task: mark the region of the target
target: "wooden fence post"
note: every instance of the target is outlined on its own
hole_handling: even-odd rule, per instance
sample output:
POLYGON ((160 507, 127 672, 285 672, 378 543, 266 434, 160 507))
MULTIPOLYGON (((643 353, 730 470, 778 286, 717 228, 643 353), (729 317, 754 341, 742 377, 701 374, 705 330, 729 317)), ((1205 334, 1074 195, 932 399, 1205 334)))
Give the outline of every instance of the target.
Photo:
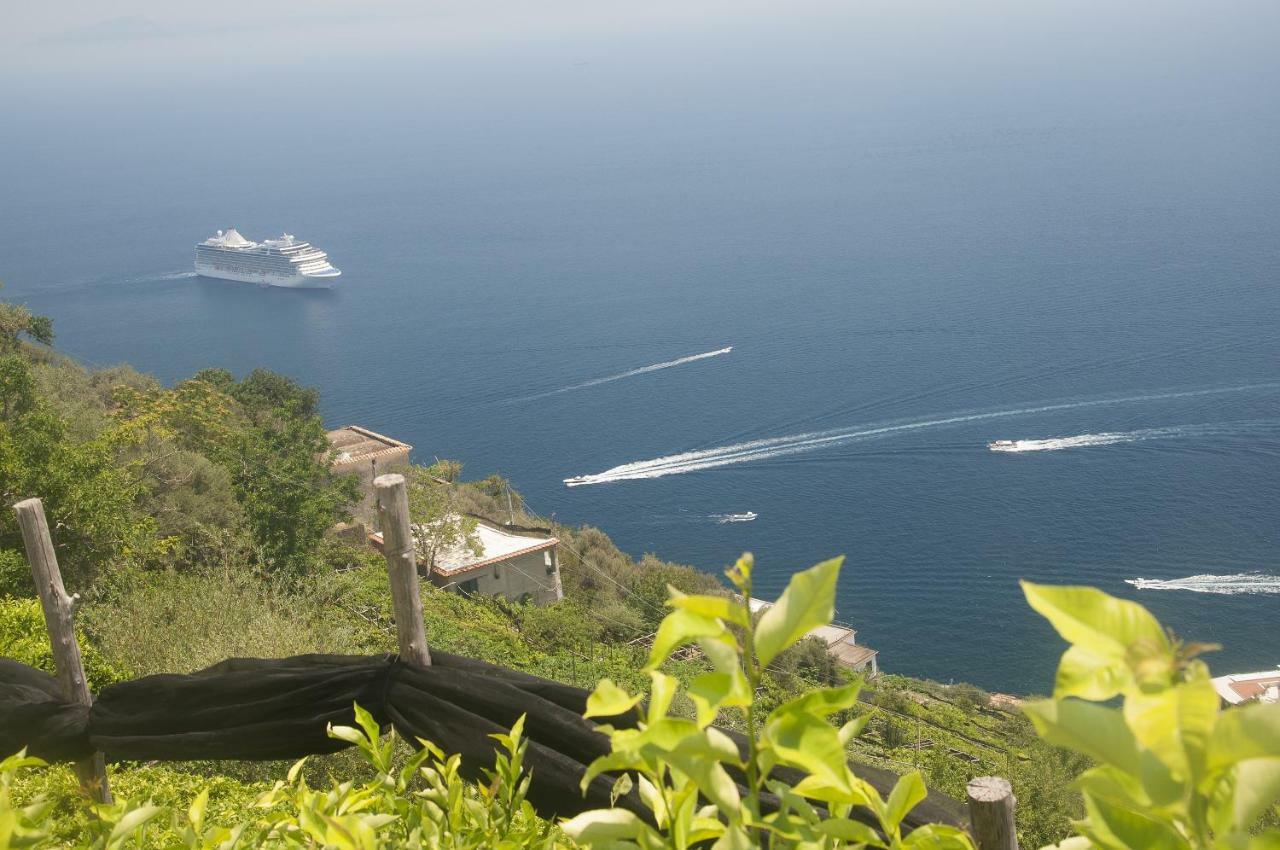
MULTIPOLYGON (((74 628, 74 608, 78 604, 79 596, 67 596, 40 498, 30 498, 14 505, 36 589, 42 605, 56 667, 56 675, 65 697, 72 702, 91 707, 92 701, 74 628)), ((99 802, 113 803, 108 783, 104 755, 98 752, 75 765, 82 787, 99 802)))
POLYGON ((406 482, 402 474, 392 473, 378 476, 374 481, 378 514, 384 545, 384 555, 387 561, 400 656, 405 660, 425 666, 432 665, 425 634, 416 562, 416 550, 409 513, 406 482))
POLYGON ((972 831, 979 850, 1018 850, 1015 815, 1016 802, 1010 782, 1000 777, 980 777, 970 780, 966 787, 968 807, 972 831))

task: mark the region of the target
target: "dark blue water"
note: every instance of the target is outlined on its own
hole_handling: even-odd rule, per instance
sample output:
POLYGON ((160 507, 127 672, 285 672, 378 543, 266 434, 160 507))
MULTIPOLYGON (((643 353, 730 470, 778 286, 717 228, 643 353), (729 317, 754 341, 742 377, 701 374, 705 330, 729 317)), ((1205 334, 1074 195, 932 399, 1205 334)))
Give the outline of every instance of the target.
POLYGON ((1060 644, 1021 600, 1016 579, 1089 583, 1142 602, 1182 635, 1227 645, 1212 664, 1224 673, 1280 664, 1279 595, 1133 589, 1124 579, 1280 573, 1280 63, 1272 44, 1280 6, 1248 2, 1225 9, 1014 9, 736 23, 717 28, 333 61, 275 69, 181 67, 142 79, 70 79, 0 89, 6 122, 0 150, 0 273, 6 296, 54 316, 60 347, 94 365, 126 361, 173 382, 205 366, 274 368, 321 388, 330 424, 360 423, 414 443, 417 459, 460 458, 473 476, 502 472, 541 514, 602 526, 623 548, 718 570, 745 549, 757 554, 762 597, 778 593, 792 570, 844 552, 839 608, 890 670, 1014 691, 1047 690, 1060 644), (195 241, 232 224, 253 239, 288 230, 325 248, 345 275, 334 293, 279 291, 186 278, 195 241), (712 469, 672 460, 654 477, 566 489, 561 479, 697 450, 712 469), (1159 435, 1051 451, 993 454, 987 442, 1147 430, 1159 435), (729 345, 732 353, 569 391, 555 390, 729 345), (756 521, 721 524, 712 515, 749 511, 756 521))

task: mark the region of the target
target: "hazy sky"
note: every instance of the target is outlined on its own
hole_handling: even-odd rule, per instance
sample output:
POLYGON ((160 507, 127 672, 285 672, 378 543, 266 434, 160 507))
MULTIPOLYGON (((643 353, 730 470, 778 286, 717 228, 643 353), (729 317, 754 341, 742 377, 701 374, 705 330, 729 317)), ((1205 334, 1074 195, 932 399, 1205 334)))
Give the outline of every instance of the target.
POLYGON ((772 16, 794 18, 840 8, 833 0, 789 0, 785 3, 754 0, 647 0, 643 2, 607 0, 389 0, 373 3, 344 0, 263 0, 229 3, 156 0, 65 0, 55 3, 21 3, 8 1, 0 32, 0 70, 57 76, 107 69, 115 71, 159 69, 172 62, 273 64, 323 56, 339 57, 430 48, 452 48, 549 39, 578 39, 657 29, 693 30, 772 16))
POLYGON ((1038 97, 1049 80, 1060 106, 1073 96, 1144 111, 1150 91, 1167 103, 1181 99, 1235 100, 1250 109, 1276 109, 1280 64, 1273 40, 1280 29, 1280 1, 1236 0, 1221 5, 1189 0, 754 0, 256 0, 224 3, 183 0, 0 0, 0 99, 14 115, 58 112, 73 118, 87 109, 142 108, 149 99, 193 111, 213 104, 189 99, 190 92, 226 89, 217 106, 249 105, 263 92, 311 90, 336 105, 345 90, 347 112, 366 102, 452 93, 465 105, 488 89, 501 91, 513 106, 546 102, 583 86, 597 86, 603 103, 640 110, 639 98, 667 105, 694 104, 713 109, 733 100, 754 115, 770 100, 780 108, 805 100, 820 110, 840 109, 859 94, 907 106, 913 89, 928 94, 929 108, 961 102, 949 95, 964 88, 989 105, 1004 97, 1038 97))

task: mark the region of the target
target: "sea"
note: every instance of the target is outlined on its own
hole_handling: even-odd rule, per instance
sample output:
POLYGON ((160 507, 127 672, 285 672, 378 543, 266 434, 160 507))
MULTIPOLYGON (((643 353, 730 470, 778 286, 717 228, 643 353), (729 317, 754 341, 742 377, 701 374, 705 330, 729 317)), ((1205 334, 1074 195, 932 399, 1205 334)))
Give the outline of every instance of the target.
POLYGON ((600 526, 630 555, 650 553, 717 574, 746 550, 757 558, 757 597, 776 598, 797 569, 843 554, 837 611, 889 671, 1019 694, 1049 691, 1062 642, 1024 602, 1018 580, 1091 585, 1146 606, 1181 637, 1224 645, 1208 659, 1215 672, 1250 672, 1280 665, 1280 52, 1280 6, 1175 4, 1070 4, 842 8, 806 15, 738 16, 587 33, 522 35, 425 51, 341 53, 324 61, 214 67, 176 62, 171 73, 72 75, 0 87, 0 296, 53 317, 59 349, 93 366, 127 363, 174 383, 204 367, 275 369, 321 391, 328 425, 358 424, 412 443, 417 462, 457 458, 470 478, 500 473, 540 516, 600 526), (323 248, 344 274, 334 291, 285 291, 194 277, 193 244, 232 225, 255 240, 288 231, 323 248))

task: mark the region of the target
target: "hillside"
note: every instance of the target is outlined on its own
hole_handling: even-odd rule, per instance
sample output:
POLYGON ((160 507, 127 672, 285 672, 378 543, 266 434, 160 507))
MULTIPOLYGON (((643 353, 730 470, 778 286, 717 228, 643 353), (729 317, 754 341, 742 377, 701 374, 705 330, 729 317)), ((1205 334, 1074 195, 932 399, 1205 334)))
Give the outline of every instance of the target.
MULTIPOLYGON (((0 338, 0 478, 6 505, 31 495, 44 498, 67 584, 86 600, 77 616, 92 688, 156 673, 186 673, 234 656, 282 657, 304 653, 371 654, 396 651, 387 575, 380 555, 327 533, 356 499, 355 481, 330 475, 318 394, 261 369, 241 378, 211 369, 169 388, 126 367, 91 371, 49 349, 48 324, 8 308, 0 338)), ((652 678, 644 669, 652 635, 669 612, 669 589, 729 600, 728 587, 717 578, 649 554, 637 560, 620 551, 600 529, 556 523, 565 600, 549 608, 460 595, 423 585, 425 629, 432 647, 590 689, 606 678, 625 692, 643 693, 652 678)), ((1020 804, 1017 827, 1026 847, 1065 838, 1084 809, 1069 784, 1092 760, 1044 742, 1017 706, 964 684, 946 686, 889 673, 867 683, 857 701, 832 711, 863 734, 842 741, 847 758, 904 774, 918 769, 931 788, 959 797, 975 775, 1010 777, 1020 804)), ((290 768, 284 763, 222 762, 114 766, 111 778, 118 796, 184 809, 205 797, 210 817, 232 817, 270 789, 290 768)), ((459 462, 410 471, 417 492, 415 520, 427 523, 469 513, 530 526, 548 522, 526 512, 518 492, 498 476, 465 481, 459 462)), ((51 671, 52 659, 13 516, 0 511, 0 654, 51 671)), ((853 681, 817 641, 807 640, 783 650, 760 670, 753 697, 758 711, 783 710, 799 697, 853 681)), ((46 793, 56 817, 55 839, 77 839, 92 828, 70 769, 58 767, 5 779, 6 792, 17 805, 46 793)), ((375 781, 379 772, 355 750, 309 759, 299 776, 316 788, 343 781, 375 781)), ((686 687, 720 668, 701 653, 685 653, 662 664, 662 671, 686 687)), ((728 711, 717 722, 749 732, 740 713, 728 711)), ((693 718, 696 705, 683 695, 672 710, 693 718)))

